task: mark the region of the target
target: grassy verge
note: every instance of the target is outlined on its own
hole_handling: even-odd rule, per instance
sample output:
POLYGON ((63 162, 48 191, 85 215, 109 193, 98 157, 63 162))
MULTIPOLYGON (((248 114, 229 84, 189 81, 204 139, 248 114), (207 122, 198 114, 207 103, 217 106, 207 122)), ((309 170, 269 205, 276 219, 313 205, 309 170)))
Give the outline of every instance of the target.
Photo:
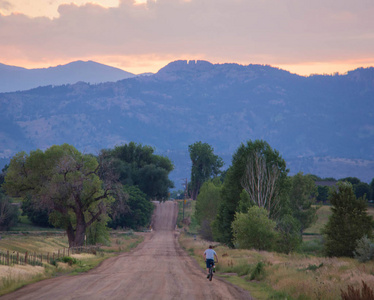
MULTIPOLYGON (((74 275, 89 271, 97 266, 106 259, 115 255, 120 252, 127 252, 134 248, 143 241, 143 237, 135 234, 113 233, 110 239, 110 245, 102 247, 102 251, 96 254, 72 254, 69 260, 74 262, 70 263, 56 260, 53 265, 47 264, 43 264, 43 266, 15 265, 10 266, 0 265, 0 295, 6 294, 29 284, 45 279, 55 277, 60 275, 69 274, 74 275)), ((67 238, 62 235, 56 236, 45 236, 11 235, 3 237, 0 241, 0 248, 12 251, 18 251, 23 253, 26 251, 38 251, 38 253, 45 253, 55 251, 64 247, 68 247, 67 238)))
MULTIPOLYGON (((313 248, 307 253, 293 253, 288 255, 272 252, 237 249, 232 249, 217 243, 213 243, 219 258, 219 262, 216 267, 216 275, 221 277, 228 281, 249 291, 255 299, 327 299, 340 299, 341 290, 347 291, 348 284, 360 289, 362 280, 366 282, 368 286, 374 286, 374 261, 361 263, 354 259, 346 258, 330 258, 312 254, 313 248)), ((202 254, 210 243, 190 234, 185 226, 179 239, 181 245, 204 269, 204 263, 202 254)), ((320 213, 319 223, 324 223, 328 221, 329 208, 324 206, 320 213)), ((318 224, 310 233, 324 225, 318 224)), ((307 244, 313 242, 311 239, 307 244)))

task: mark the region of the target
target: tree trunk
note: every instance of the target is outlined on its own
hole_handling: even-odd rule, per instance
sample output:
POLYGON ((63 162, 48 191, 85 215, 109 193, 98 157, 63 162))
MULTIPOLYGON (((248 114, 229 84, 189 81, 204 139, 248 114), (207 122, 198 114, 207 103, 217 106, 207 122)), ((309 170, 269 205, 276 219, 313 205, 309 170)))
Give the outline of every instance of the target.
POLYGON ((69 224, 66 230, 68 238, 69 246, 70 247, 74 247, 74 245, 75 235, 74 230, 71 224, 69 224))
POLYGON ((73 247, 82 246, 84 245, 86 229, 87 226, 85 221, 84 218, 83 214, 79 215, 77 213, 77 222, 75 230, 71 224, 69 224, 69 225, 66 231, 67 231, 68 239, 69 243, 69 247, 73 247))
POLYGON ((86 226, 85 222, 77 224, 77 226, 75 236, 75 242, 74 240, 75 246, 83 246, 85 241, 86 226))

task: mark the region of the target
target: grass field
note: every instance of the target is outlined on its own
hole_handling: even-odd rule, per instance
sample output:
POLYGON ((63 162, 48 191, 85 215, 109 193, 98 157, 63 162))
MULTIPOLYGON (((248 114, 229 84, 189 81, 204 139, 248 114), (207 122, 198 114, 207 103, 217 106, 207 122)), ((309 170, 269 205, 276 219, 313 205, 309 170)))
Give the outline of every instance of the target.
MULTIPOLYGON (((305 253, 293 253, 288 255, 279 253, 253 250, 232 249, 214 242, 219 259, 217 266, 217 275, 249 291, 255 299, 296 299, 300 300, 313 299, 341 299, 341 290, 346 291, 349 284, 357 288, 361 287, 362 280, 372 287, 374 286, 374 260, 363 264, 352 258, 331 258, 305 253)), ((180 237, 180 242, 183 248, 204 268, 203 253, 210 243, 197 237, 185 227, 180 237)), ((320 230, 326 223, 331 212, 330 207, 322 206, 318 211, 318 222, 307 231, 306 239, 308 244, 314 239, 320 239, 320 230)), ((369 213, 374 216, 374 209, 370 207, 369 213)), ((193 214, 193 204, 187 213, 193 214)))
MULTIPOLYGON (((99 255, 87 254, 75 254, 70 256, 77 260, 76 264, 70 265, 66 263, 59 262, 55 265, 45 264, 43 266, 15 265, 8 266, 0 265, 0 295, 6 294, 19 288, 27 284, 62 274, 75 274, 85 272, 95 267, 105 259, 110 257, 119 252, 127 252, 143 241, 143 237, 132 233, 117 232, 113 231, 110 237, 110 242, 108 246, 102 246, 102 250, 99 255)), ((3 235, 0 241, 0 251, 6 251, 24 253, 27 251, 31 253, 35 252, 41 254, 51 253, 68 247, 68 242, 67 237, 63 234, 52 234, 48 231, 44 232, 37 232, 33 231, 33 233, 13 234, 3 235)))

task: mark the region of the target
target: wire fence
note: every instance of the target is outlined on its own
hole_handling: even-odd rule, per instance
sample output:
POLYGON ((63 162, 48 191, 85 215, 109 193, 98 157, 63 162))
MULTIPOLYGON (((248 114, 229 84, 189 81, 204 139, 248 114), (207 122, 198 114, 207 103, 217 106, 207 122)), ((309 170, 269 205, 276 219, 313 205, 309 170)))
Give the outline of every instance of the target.
POLYGON ((17 264, 22 265, 43 266, 44 263, 50 264, 54 264, 56 260, 57 260, 63 257, 68 256, 75 254, 87 253, 97 255, 101 250, 100 246, 94 245, 92 246, 85 246, 65 248, 58 250, 54 252, 49 252, 42 254, 34 252, 30 252, 20 253, 16 251, 2 250, 0 248, 0 265, 8 265, 8 266, 17 264))

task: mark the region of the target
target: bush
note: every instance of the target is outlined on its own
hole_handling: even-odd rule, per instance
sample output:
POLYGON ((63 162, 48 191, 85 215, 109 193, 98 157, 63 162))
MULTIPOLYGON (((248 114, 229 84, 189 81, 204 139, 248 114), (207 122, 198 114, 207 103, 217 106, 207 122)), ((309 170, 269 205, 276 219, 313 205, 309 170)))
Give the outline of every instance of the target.
POLYGON ((276 242, 277 234, 275 230, 276 223, 268 218, 268 212, 263 208, 256 206, 252 206, 248 211, 248 213, 236 213, 234 222, 232 224, 233 233, 234 237, 234 244, 239 248, 249 249, 253 248, 259 250, 272 250, 275 240, 276 242))
POLYGON ((51 264, 57 267, 57 263, 60 262, 66 263, 70 266, 77 263, 78 261, 77 259, 72 257, 66 256, 53 260, 51 260, 51 264))
POLYGON ((371 260, 374 256, 374 243, 371 242, 369 238, 365 234, 361 239, 357 240, 357 245, 354 254, 355 259, 356 259, 361 262, 365 262, 371 260))

